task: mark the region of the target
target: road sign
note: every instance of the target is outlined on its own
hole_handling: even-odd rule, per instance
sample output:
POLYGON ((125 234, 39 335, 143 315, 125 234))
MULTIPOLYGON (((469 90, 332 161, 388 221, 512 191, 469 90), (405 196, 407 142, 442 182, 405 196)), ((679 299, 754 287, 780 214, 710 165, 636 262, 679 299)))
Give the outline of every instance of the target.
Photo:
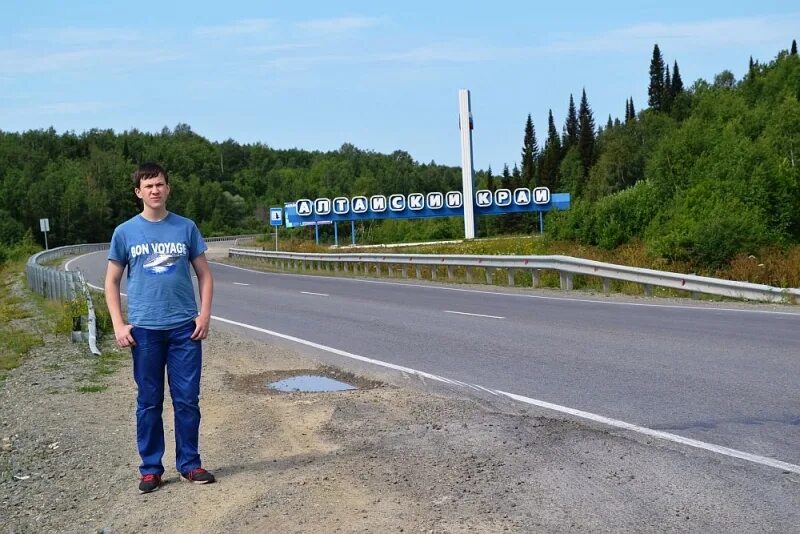
POLYGON ((283 223, 283 213, 282 208, 279 207, 275 208, 270 208, 270 222, 271 226, 281 226, 283 223))
POLYGON ((49 220, 48 218, 41 218, 40 221, 40 230, 41 232, 45 232, 50 231, 49 220))

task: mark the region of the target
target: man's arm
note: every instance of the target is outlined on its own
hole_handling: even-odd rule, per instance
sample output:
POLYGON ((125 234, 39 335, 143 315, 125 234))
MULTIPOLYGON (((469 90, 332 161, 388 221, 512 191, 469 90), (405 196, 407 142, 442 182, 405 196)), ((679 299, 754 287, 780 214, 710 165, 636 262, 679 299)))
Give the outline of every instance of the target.
POLYGON ((197 277, 201 304, 201 308, 198 316, 195 321, 196 327, 191 337, 193 340, 201 340, 207 338, 211 316, 211 307, 213 296, 213 279, 209 265, 205 254, 200 254, 191 261, 197 277))
POLYGON ((132 325, 126 323, 121 310, 120 282, 124 271, 124 265, 118 261, 110 260, 109 259, 104 284, 106 302, 111 318, 114 330, 116 341, 119 347, 128 347, 136 344, 131 333, 132 325))

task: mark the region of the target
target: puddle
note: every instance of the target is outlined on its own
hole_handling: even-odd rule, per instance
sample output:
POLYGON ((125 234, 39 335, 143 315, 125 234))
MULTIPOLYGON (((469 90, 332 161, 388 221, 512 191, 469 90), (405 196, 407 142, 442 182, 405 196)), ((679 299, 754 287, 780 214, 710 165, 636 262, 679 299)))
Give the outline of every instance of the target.
POLYGON ((328 392, 352 390, 357 388, 350 384, 324 376, 316 375, 300 375, 273 382, 267 384, 267 388, 283 392, 328 392))
POLYGON ((235 390, 249 393, 273 395, 285 393, 292 393, 335 392, 357 390, 362 391, 382 387, 383 383, 330 366, 321 366, 316 368, 272 370, 256 373, 240 375, 232 375, 228 377, 230 385, 235 390))

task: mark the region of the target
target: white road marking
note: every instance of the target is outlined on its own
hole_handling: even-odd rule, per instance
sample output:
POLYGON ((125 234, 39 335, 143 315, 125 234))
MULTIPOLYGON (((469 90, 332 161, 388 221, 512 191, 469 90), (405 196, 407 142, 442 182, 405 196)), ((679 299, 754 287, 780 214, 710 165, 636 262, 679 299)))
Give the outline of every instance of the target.
POLYGON ((444 313, 448 313, 468 316, 479 317, 498 319, 505 319, 505 317, 499 316, 480 314, 471 313, 463 312, 448 310, 444 310, 444 313))
POLYGON ((648 428, 603 416, 516 394, 465 383, 460 381, 367 357, 362 356, 300 338, 212 315, 212 319, 287 340, 348 358, 368 363, 456 386, 478 388, 491 394, 504 396, 517 401, 614 427, 730 457, 736 458, 800 475, 800 466, 770 458, 669 433, 648 428))
MULTIPOLYGON (((757 309, 712 307, 666 304, 627 302, 565 297, 560 297, 480 290, 443 286, 431 284, 429 285, 354 278, 337 278, 337 280, 346 281, 350 283, 363 283, 413 287, 449 291, 533 299, 570 302, 643 307, 719 312, 753 313, 758 314, 786 315, 800 318, 800 313, 757 309)), ((319 275, 260 271, 218 262, 209 262, 217 265, 264 275, 272 275, 319 278, 319 275)))
POLYGON ((300 291, 301 294, 304 294, 318 296, 322 296, 326 297, 330 296, 329 294, 319 293, 303 291, 300 291))
POLYGON ((251 284, 237 282, 233 282, 234 285, 244 286, 248 286, 251 284))

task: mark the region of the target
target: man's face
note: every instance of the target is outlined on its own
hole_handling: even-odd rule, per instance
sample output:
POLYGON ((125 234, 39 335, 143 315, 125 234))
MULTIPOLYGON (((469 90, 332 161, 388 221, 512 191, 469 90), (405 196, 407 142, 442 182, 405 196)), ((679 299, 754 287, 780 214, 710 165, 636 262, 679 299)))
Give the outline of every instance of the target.
POLYGON ((163 175, 159 174, 158 176, 151 178, 140 180, 140 187, 135 189, 136 196, 141 199, 148 208, 157 210, 165 207, 168 196, 170 192, 170 188, 163 175))

